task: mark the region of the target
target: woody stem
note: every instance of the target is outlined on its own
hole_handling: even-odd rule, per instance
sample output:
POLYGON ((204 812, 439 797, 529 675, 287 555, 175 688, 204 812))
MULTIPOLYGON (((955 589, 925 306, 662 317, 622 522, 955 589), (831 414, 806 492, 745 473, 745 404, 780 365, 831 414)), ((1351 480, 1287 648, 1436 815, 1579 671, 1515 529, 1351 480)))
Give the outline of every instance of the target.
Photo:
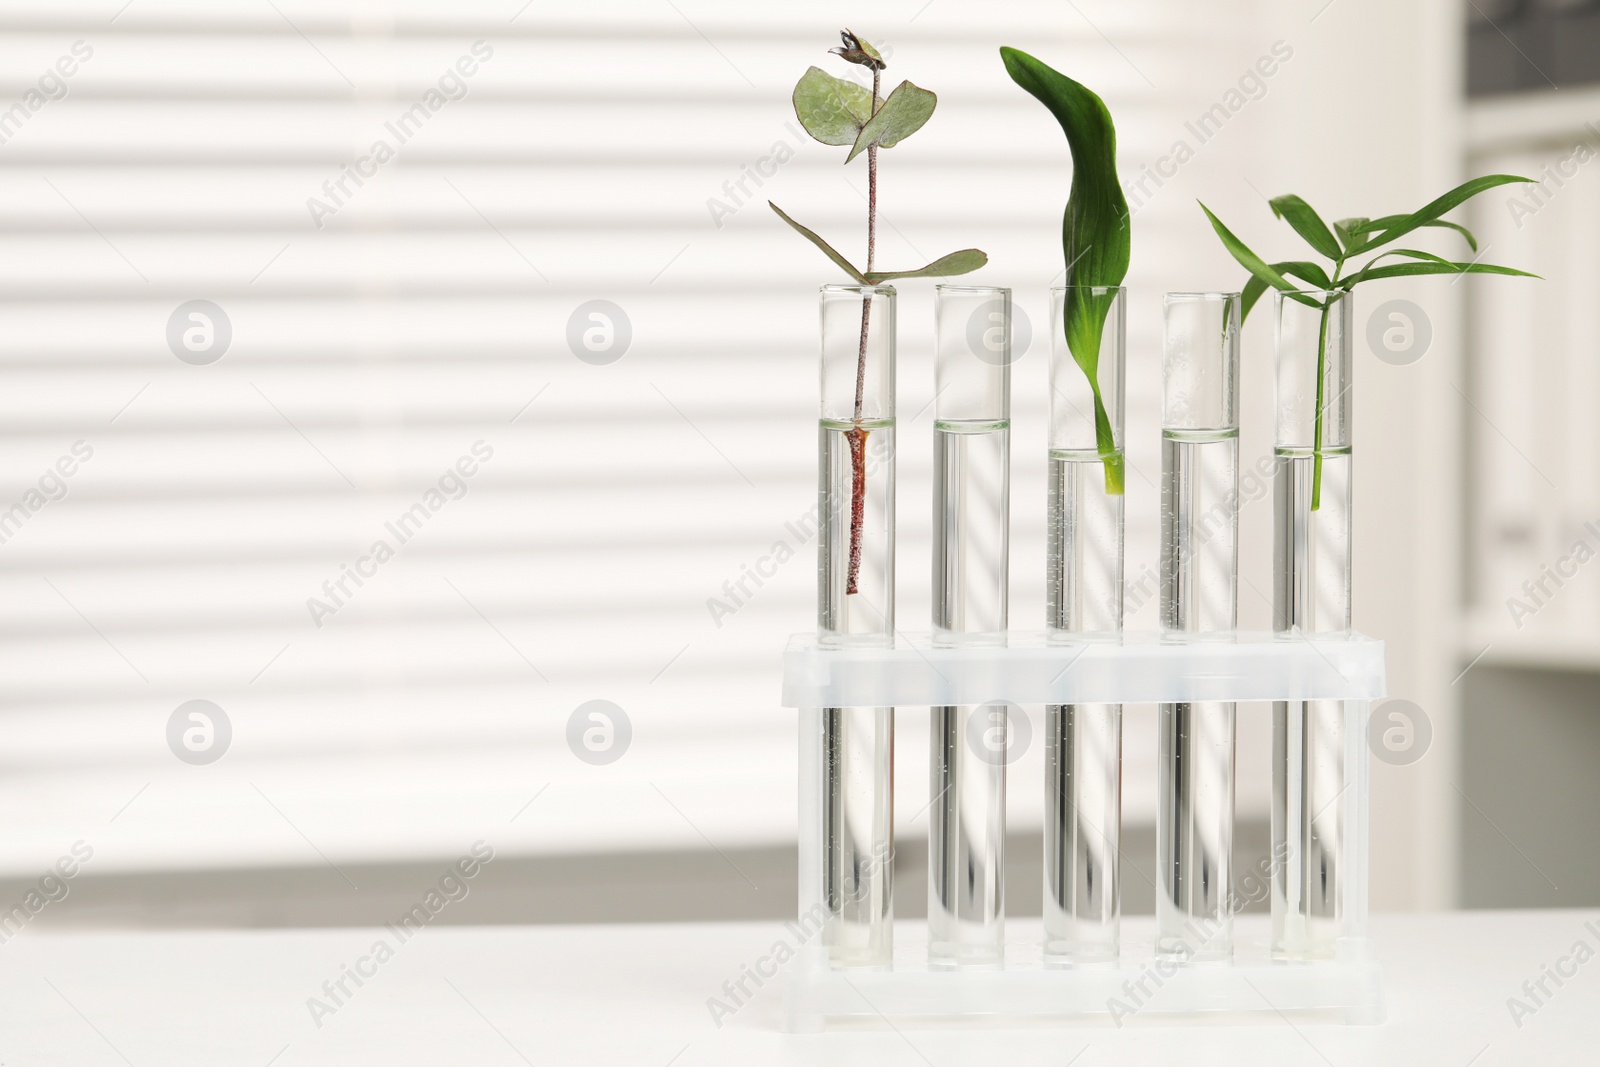
MULTIPOLYGON (((868 432, 862 425, 872 294, 864 292, 853 413, 853 426, 847 433, 852 465, 851 520, 846 594, 857 594, 864 524, 864 510, 866 491, 865 446, 868 432)), ((869 189, 868 201, 867 273, 873 272, 875 264, 876 205, 877 193, 877 146, 867 148, 869 189)), ((880 71, 873 69, 872 114, 876 115, 880 83, 880 71)))

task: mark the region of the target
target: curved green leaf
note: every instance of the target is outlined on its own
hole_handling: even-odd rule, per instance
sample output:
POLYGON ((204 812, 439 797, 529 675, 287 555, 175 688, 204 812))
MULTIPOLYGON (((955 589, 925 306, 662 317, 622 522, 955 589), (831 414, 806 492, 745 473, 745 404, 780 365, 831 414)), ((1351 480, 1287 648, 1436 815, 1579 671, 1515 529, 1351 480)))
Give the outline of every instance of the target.
POLYGON ((1535 278, 1540 276, 1513 268, 1486 263, 1457 263, 1446 261, 1411 263, 1365 269, 1340 281, 1340 288, 1349 290, 1357 284, 1390 278, 1446 274, 1491 274, 1535 278))
POLYGON ((1098 357, 1105 325, 1114 297, 1093 295, 1087 287, 1118 287, 1126 276, 1131 250, 1129 213, 1116 170, 1115 128, 1107 107, 1095 93, 1028 54, 1003 46, 1000 53, 1010 78, 1049 109, 1065 132, 1073 162, 1072 182, 1063 222, 1063 243, 1068 285, 1063 317, 1065 337, 1074 360, 1086 376, 1094 397, 1097 446, 1105 469, 1107 494, 1122 494, 1124 482, 1124 459, 1117 447, 1098 382, 1098 357))
POLYGON ((956 276, 976 271, 988 263, 987 254, 973 247, 948 254, 920 268, 904 271, 883 271, 865 272, 864 277, 869 284, 876 284, 906 278, 956 276))
POLYGON ((794 220, 769 200, 769 205, 775 213, 799 233, 810 241, 838 266, 859 283, 864 285, 875 284, 816 233, 794 220))
POLYGON ((1325 223, 1309 204, 1297 195, 1288 194, 1270 199, 1269 204, 1277 218, 1283 219, 1319 253, 1332 260, 1341 260, 1345 254, 1325 223))
POLYGON ((850 162, 869 147, 877 144, 888 149, 921 128, 931 116, 937 104, 936 94, 916 86, 909 81, 904 81, 893 90, 885 102, 861 129, 845 162, 850 162))
POLYGON ((872 114, 872 94, 870 90, 854 82, 835 77, 812 65, 801 77, 795 87, 792 98, 797 118, 809 134, 821 143, 838 146, 853 145, 872 114))
POLYGON ((1532 183, 1531 179, 1515 175, 1500 174, 1484 176, 1470 180, 1442 195, 1418 211, 1400 218, 1376 234, 1346 252, 1347 257, 1378 247, 1429 223, 1478 194, 1498 186, 1515 183, 1532 183))

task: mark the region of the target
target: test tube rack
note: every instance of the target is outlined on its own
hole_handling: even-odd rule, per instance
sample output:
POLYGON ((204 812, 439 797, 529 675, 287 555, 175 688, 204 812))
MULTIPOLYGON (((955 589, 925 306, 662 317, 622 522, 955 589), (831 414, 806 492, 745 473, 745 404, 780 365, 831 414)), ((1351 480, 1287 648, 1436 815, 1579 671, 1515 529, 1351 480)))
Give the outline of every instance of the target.
POLYGON ((1280 1021, 1284 1013, 1309 1013, 1363 1026, 1380 1023, 1384 1012, 1380 971, 1367 934, 1368 726, 1371 703, 1385 695, 1384 644, 1356 634, 1088 634, 1067 643, 1057 635, 1010 633, 1004 646, 937 647, 928 635, 900 636, 892 647, 823 647, 813 633, 793 636, 785 654, 782 704, 799 712, 800 927, 809 930, 823 863, 821 708, 978 705, 1001 700, 1019 705, 1342 700, 1347 787, 1339 800, 1345 829, 1343 932, 1332 960, 1274 961, 1264 940, 1237 939, 1232 962, 1193 964, 1157 958, 1151 940, 1124 936, 1116 964, 1046 968, 1039 939, 1021 939, 1009 930, 1004 965, 989 969, 933 969, 927 961, 926 932, 915 921, 896 924, 893 964, 879 968, 835 968, 820 937, 804 939, 788 969, 786 1019, 791 1032, 813 1032, 853 1020, 946 1019, 995 1026, 1050 1019, 1123 1022, 1123 1013, 1231 1021, 1280 1021))

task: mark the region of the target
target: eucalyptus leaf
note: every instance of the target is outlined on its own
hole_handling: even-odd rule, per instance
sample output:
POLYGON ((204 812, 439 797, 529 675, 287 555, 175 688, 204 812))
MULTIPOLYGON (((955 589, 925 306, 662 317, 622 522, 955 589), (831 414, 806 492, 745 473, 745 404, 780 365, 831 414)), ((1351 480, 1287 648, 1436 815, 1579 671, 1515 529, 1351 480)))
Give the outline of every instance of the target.
POLYGON ((850 31, 846 31, 854 40, 856 47, 878 63, 886 65, 881 54, 869 41, 850 31))
POLYGON ((859 283, 864 285, 873 284, 866 275, 859 270, 815 232, 797 222, 769 200, 769 206, 783 220, 822 251, 831 260, 859 283))
POLYGON ((1290 194, 1271 199, 1269 203, 1276 216, 1287 221, 1315 250, 1330 259, 1339 260, 1344 254, 1332 232, 1310 205, 1298 196, 1290 194))
POLYGON ((1085 375, 1093 393, 1097 447, 1104 465, 1106 493, 1119 496, 1124 490, 1124 458, 1116 443, 1098 381, 1098 360, 1105 324, 1115 297, 1091 293, 1090 287, 1120 287, 1128 269, 1131 247, 1129 213, 1116 170, 1115 126, 1104 103, 1095 93, 1032 56, 1004 46, 999 50, 1010 78, 1048 108, 1065 132, 1073 163, 1072 181, 1063 221, 1063 249, 1068 275, 1063 317, 1065 338, 1073 359, 1085 375))
POLYGON ((852 81, 835 77, 812 65, 798 81, 793 92, 793 105, 800 123, 813 138, 824 144, 839 146, 854 144, 872 114, 873 97, 870 90, 852 81))
POLYGON ((937 95, 905 80, 893 90, 885 102, 861 129, 846 160, 846 164, 871 146, 891 147, 920 129, 930 118, 937 104, 937 95))
POLYGON ((882 55, 867 41, 847 28, 841 32, 842 47, 831 49, 830 52, 848 61, 880 71, 887 67, 882 55))
POLYGON ((864 276, 867 282, 874 285, 893 280, 924 277, 951 277, 976 271, 988 263, 987 254, 977 249, 964 249, 944 256, 920 268, 904 271, 866 272, 864 276))

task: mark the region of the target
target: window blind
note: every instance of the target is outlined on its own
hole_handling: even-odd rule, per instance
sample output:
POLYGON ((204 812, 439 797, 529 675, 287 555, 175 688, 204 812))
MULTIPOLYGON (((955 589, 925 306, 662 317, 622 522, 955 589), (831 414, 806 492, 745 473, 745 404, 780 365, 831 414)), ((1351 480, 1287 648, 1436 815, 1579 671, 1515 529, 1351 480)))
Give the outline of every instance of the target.
MULTIPOLYGON (((865 171, 796 133, 787 93, 858 8, 635 0, 559 9, 541 3, 18 2, 0 11, 0 374, 0 589, 8 606, 0 655, 7 734, 0 791, 6 869, 26 873, 83 838, 98 870, 360 862, 457 852, 480 837, 505 853, 742 846, 794 833, 793 719, 776 705, 782 644, 814 621, 814 543, 795 530, 814 500, 815 286, 833 277, 823 259, 770 216, 767 198, 852 250, 863 228, 865 171), (569 719, 595 699, 623 709, 632 739, 619 760, 588 764, 569 748, 569 719), (220 760, 188 763, 177 754, 189 729, 228 739, 220 760), (220 708, 223 724, 173 716, 197 699, 220 708)), ((1185 123, 1218 104, 1273 41, 1249 27, 1253 4, 1201 16, 1180 4, 915 2, 876 8, 866 32, 890 60, 889 84, 908 77, 942 96, 928 129, 882 158, 881 262, 908 267, 974 244, 992 255, 983 280, 1015 287, 1033 339, 1016 371, 1013 626, 1042 620, 1046 287, 1059 281, 1058 219, 1070 179, 1065 144, 1049 115, 1003 77, 995 46, 1027 45, 1103 92, 1119 120, 1125 174, 1168 156, 1185 123)), ((1130 351, 1146 371, 1159 350, 1159 292, 1225 263, 1197 225, 1188 183, 1235 167, 1263 120, 1244 110, 1215 136, 1234 139, 1232 163, 1212 148, 1140 199, 1130 351)), ((932 288, 901 286, 900 626, 926 628, 932 288)), ((1132 442, 1128 576, 1149 582, 1155 562, 1156 445, 1132 442)), ((1130 816, 1149 818, 1154 726, 1134 722, 1128 745, 1130 816)), ((918 716, 903 716, 902 810, 908 822, 926 800, 918 716)), ((1131 382, 1129 427, 1153 428, 1157 389, 1148 373, 1131 382)), ((1264 809, 1265 783, 1242 771, 1241 810, 1264 809)), ((1037 821, 1038 797, 1015 789, 1013 818, 1037 821)), ((1130 607, 1130 627, 1155 625, 1149 595, 1130 607)), ((1037 775, 1037 751, 1015 773, 1037 775)))

